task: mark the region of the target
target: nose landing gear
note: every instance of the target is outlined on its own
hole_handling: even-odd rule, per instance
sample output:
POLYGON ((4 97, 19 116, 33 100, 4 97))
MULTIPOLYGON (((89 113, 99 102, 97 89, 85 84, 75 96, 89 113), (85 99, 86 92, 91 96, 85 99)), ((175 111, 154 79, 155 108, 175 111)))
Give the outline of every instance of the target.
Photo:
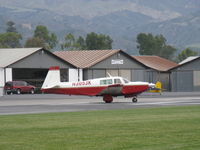
POLYGON ((137 102, 137 97, 136 96, 132 98, 132 102, 135 103, 137 102))

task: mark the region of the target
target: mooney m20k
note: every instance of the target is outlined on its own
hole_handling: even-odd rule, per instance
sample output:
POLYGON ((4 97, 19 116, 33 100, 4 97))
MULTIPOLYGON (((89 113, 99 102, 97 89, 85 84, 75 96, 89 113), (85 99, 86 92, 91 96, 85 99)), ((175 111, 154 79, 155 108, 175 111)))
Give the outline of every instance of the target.
POLYGON ((146 82, 131 82, 121 77, 110 77, 100 78, 89 80, 77 82, 60 82, 60 68, 57 66, 53 67, 50 67, 48 73, 44 82, 42 86, 42 92, 47 93, 63 94, 72 95, 77 95, 98 96, 103 96, 103 100, 107 103, 111 103, 113 100, 113 96, 123 96, 127 98, 129 97, 133 97, 132 101, 137 103, 137 95, 143 92, 148 90, 150 88, 155 87, 155 84, 150 83, 146 82))

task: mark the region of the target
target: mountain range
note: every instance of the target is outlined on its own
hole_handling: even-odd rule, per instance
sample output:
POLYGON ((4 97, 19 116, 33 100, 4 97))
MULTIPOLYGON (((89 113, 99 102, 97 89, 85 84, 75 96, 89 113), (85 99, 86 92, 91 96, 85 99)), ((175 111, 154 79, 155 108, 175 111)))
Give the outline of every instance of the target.
POLYGON ((113 48, 125 50, 133 54, 138 54, 136 39, 137 35, 142 32, 146 33, 161 34, 167 39, 167 43, 174 46, 179 49, 182 49, 187 47, 191 47, 196 50, 199 50, 200 46, 200 0, 35 0, 31 1, 23 0, 0 0, 0 32, 5 32, 6 28, 6 22, 10 20, 14 21, 19 32, 23 34, 24 40, 27 38, 32 36, 34 30, 37 25, 46 25, 50 31, 56 33, 61 43, 64 39, 65 34, 71 33, 77 36, 81 35, 84 36, 90 32, 102 33, 105 34, 110 35, 114 42, 113 44, 113 48))

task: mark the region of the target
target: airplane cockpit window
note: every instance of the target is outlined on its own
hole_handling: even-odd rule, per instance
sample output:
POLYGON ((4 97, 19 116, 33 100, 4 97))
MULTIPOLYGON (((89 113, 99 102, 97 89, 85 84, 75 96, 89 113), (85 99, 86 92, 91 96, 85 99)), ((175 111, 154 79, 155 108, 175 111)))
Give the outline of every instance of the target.
POLYGON ((112 84, 112 79, 109 79, 105 80, 100 80, 100 85, 107 85, 112 84))
POLYGON ((105 85, 106 84, 106 80, 100 80, 100 85, 105 85))
POLYGON ((114 79, 114 83, 117 84, 121 84, 121 80, 119 79, 114 79))
POLYGON ((112 79, 108 79, 107 82, 107 84, 112 84, 112 79))

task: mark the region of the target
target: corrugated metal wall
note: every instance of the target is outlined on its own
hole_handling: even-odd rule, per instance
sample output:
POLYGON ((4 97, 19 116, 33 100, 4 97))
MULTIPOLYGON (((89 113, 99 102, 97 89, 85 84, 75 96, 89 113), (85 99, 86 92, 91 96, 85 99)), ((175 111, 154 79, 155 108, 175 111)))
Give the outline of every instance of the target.
POLYGON ((196 60, 190 62, 180 66, 181 67, 176 68, 173 70, 171 70, 171 91, 178 92, 185 92, 200 91, 200 59, 196 59, 196 60))
POLYGON ((133 69, 131 74, 132 76, 132 81, 145 81, 145 70, 139 69, 141 70, 134 69, 136 70, 133 69))
POLYGON ((144 69, 145 67, 139 63, 135 61, 134 60, 123 53, 122 52, 118 52, 120 53, 117 53, 106 59, 91 67, 91 68, 98 69, 106 69, 104 68, 109 69, 130 69, 135 68, 140 69, 144 69), (113 61, 114 61, 122 60, 120 65, 120 63, 115 63, 114 65, 113 61))
POLYGON ((115 76, 121 76, 130 80, 135 81, 144 81, 144 71, 146 68, 142 65, 134 60, 123 53, 120 52, 104 60, 88 69, 84 69, 84 80, 96 78, 104 77, 108 76, 107 71, 110 75, 115 76), (116 61, 116 62, 118 61, 122 63, 112 63, 116 61), (136 70, 138 71, 135 71, 136 70))
POLYGON ((132 81, 144 81, 148 82, 155 83, 160 80, 163 85, 163 88, 168 91, 170 88, 169 73, 160 73, 157 71, 152 69, 148 69, 136 61, 124 54, 120 52, 104 60, 88 69, 84 69, 84 80, 103 77, 109 76, 107 74, 107 72, 113 76, 121 76, 128 79, 132 81), (122 64, 113 64, 112 61, 115 60, 121 60, 122 64))
POLYGON ((171 90, 175 92, 188 92, 193 91, 193 71, 186 71, 182 70, 184 71, 175 71, 171 73, 171 90))

